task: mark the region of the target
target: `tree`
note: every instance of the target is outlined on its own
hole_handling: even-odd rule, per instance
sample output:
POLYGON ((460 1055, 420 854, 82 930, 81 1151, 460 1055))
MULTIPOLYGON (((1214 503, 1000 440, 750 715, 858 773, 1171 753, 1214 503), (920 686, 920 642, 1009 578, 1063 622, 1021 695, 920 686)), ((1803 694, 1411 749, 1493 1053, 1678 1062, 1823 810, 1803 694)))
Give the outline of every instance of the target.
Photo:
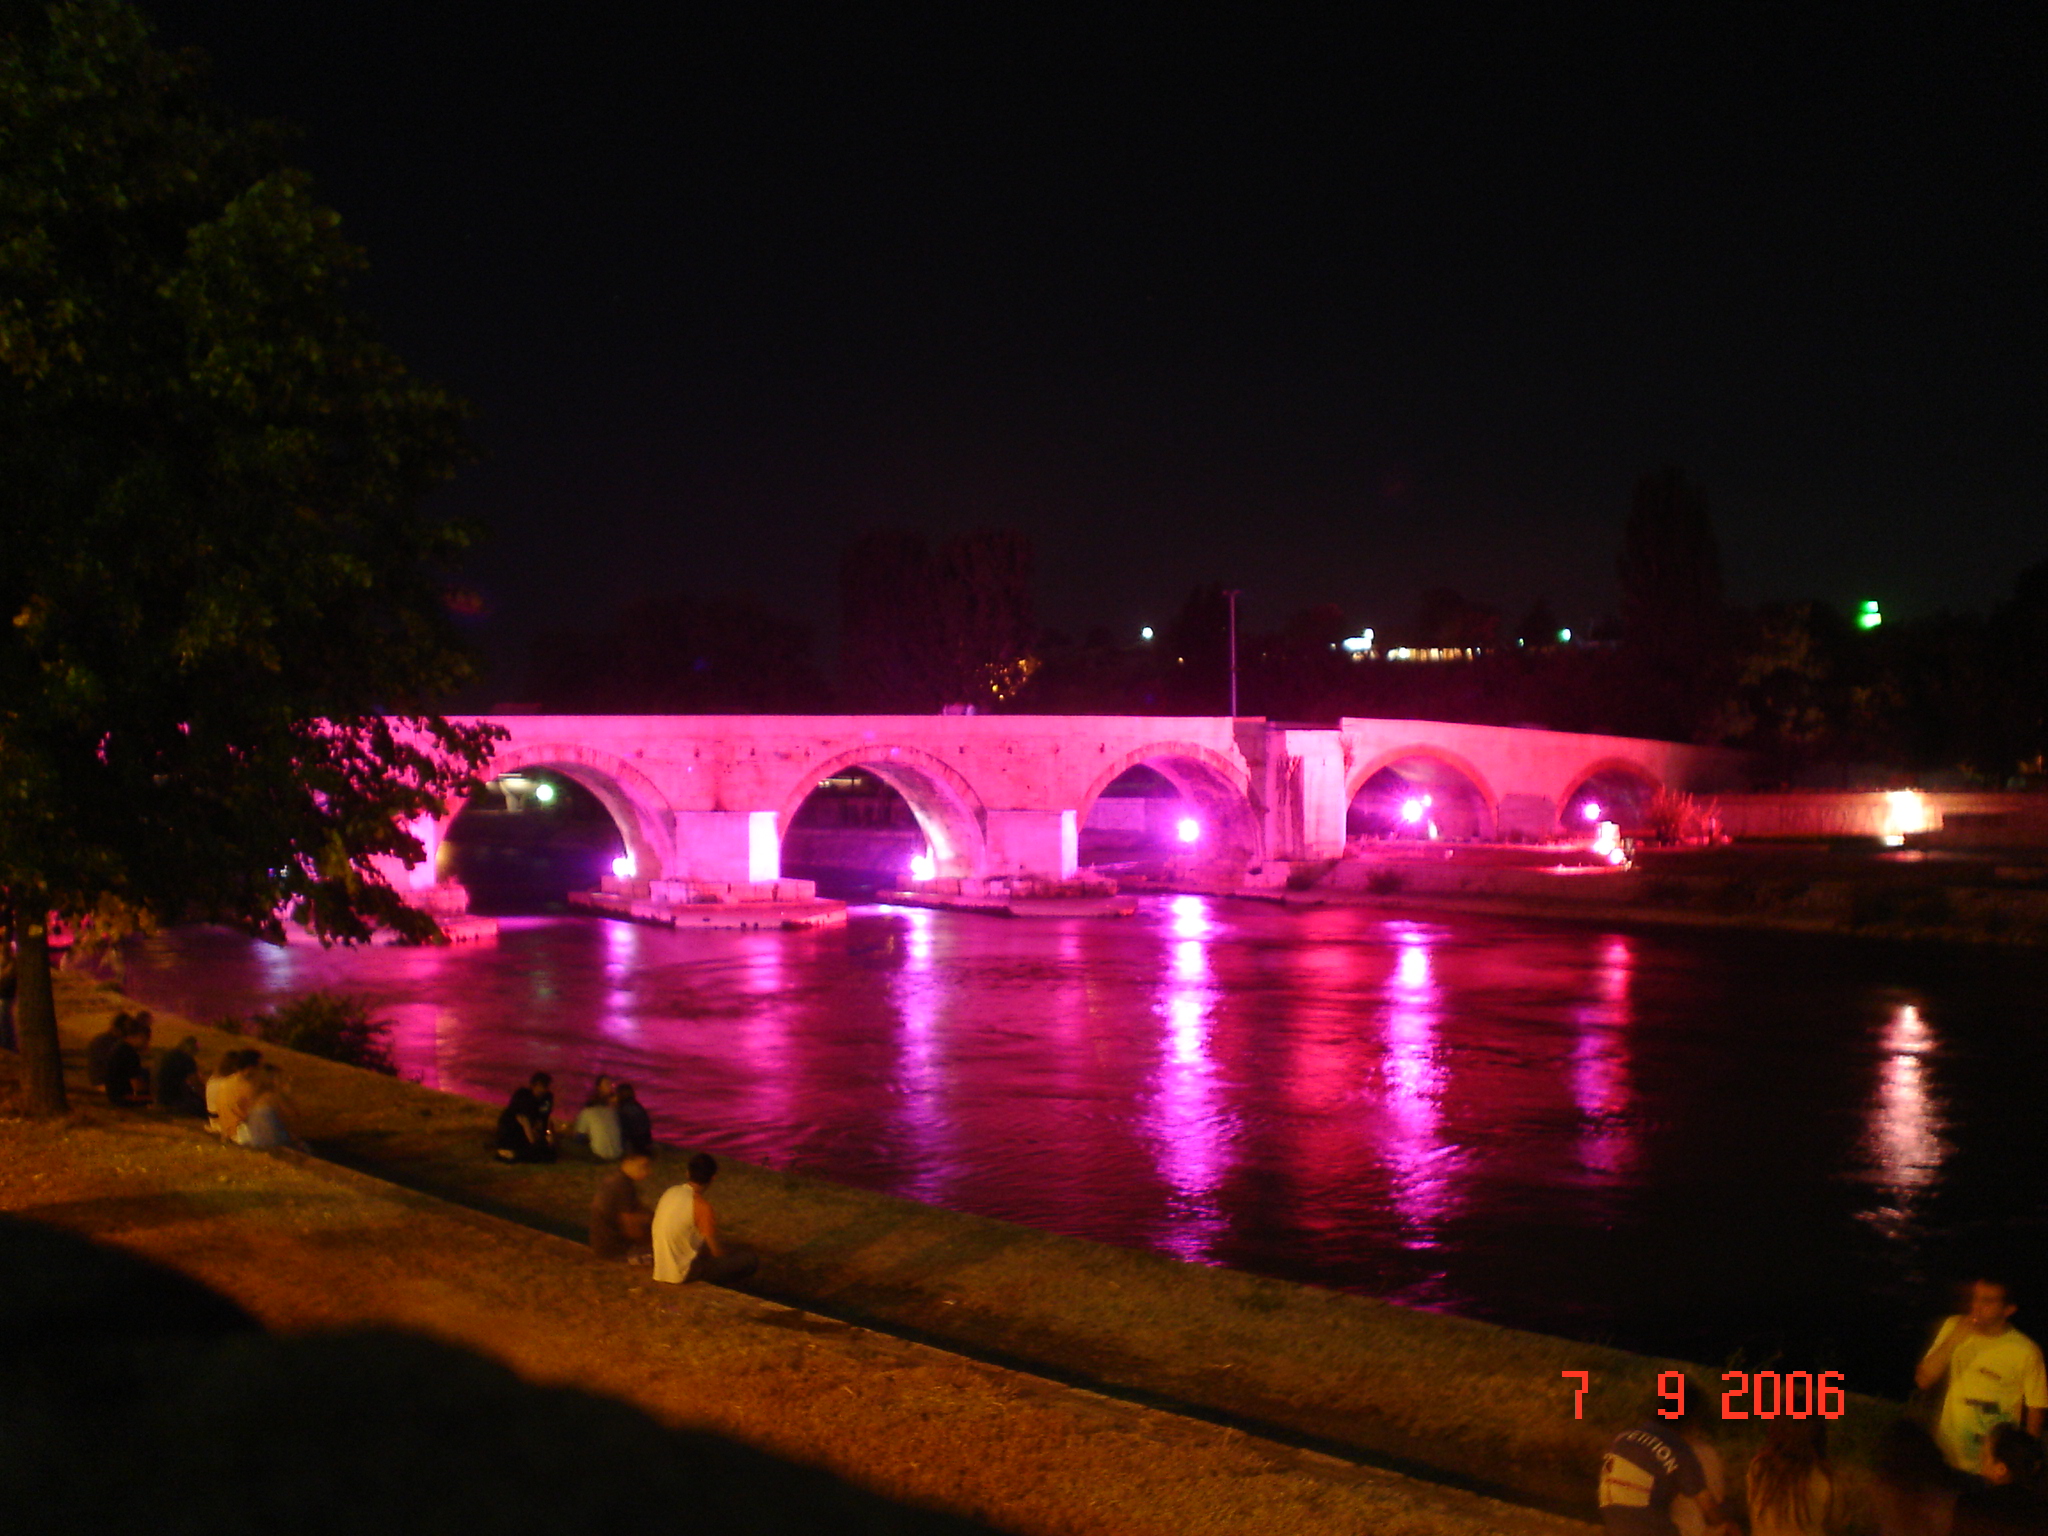
POLYGON ((543 634, 535 644, 528 695, 549 713, 811 713, 827 707, 830 694, 811 659, 812 633, 807 626, 772 613, 758 598, 745 594, 702 601, 683 593, 641 596, 624 605, 614 622, 597 635, 566 629, 543 634))
POLYGON ((1618 564, 1623 640, 1636 671, 1637 706, 1643 730, 1685 738, 1701 731, 1725 672, 1725 622, 1722 576, 1716 539, 1706 501, 1676 468, 1641 476, 1635 487, 1618 564))
POLYGON ((843 691, 856 708, 875 711, 928 711, 950 704, 1001 705, 1016 697, 1032 670, 1032 547, 1026 535, 987 528, 933 546, 921 533, 881 531, 856 540, 841 556, 843 691))
POLYGON ((420 939, 436 931, 375 873, 377 855, 420 856, 402 825, 468 787, 487 758, 492 734, 429 713, 430 702, 471 675, 450 618, 449 572, 470 531, 425 517, 419 503, 464 457, 461 404, 411 376, 343 301, 362 259, 280 156, 277 130, 233 123, 200 93, 197 61, 153 48, 144 19, 120 0, 0 1, 0 581, 0 893, 15 915, 25 1105, 34 1113, 63 1108, 44 914, 220 919, 276 940, 289 913, 328 938, 363 940, 378 923, 420 939))

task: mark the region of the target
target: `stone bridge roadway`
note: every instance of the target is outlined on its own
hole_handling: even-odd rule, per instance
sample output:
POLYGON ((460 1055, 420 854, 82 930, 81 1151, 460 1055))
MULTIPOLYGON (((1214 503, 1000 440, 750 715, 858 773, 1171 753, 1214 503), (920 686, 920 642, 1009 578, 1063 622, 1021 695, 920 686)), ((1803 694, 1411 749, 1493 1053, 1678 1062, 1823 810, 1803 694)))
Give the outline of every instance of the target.
MULTIPOLYGON (((802 801, 830 774, 859 766, 901 793, 926 834, 941 877, 1068 876, 1075 871, 1078 837, 1097 798, 1125 771, 1142 764, 1166 778, 1190 805, 1202 828, 1200 853, 1212 863, 1243 867, 1341 856, 1348 809, 1361 787, 1390 768, 1400 782, 1443 789, 1449 836, 1543 835, 1554 831, 1570 798, 1590 783, 1699 791, 1731 787, 1735 754, 1650 740, 1420 721, 1345 719, 1335 727, 1287 725, 1258 718, 1077 716, 507 716, 482 717, 508 730, 492 771, 553 770, 588 788, 607 806, 622 832, 637 878, 740 883, 778 879, 782 838, 802 801)), ((431 886, 450 817, 413 827, 429 857, 398 882, 416 889, 431 886)))

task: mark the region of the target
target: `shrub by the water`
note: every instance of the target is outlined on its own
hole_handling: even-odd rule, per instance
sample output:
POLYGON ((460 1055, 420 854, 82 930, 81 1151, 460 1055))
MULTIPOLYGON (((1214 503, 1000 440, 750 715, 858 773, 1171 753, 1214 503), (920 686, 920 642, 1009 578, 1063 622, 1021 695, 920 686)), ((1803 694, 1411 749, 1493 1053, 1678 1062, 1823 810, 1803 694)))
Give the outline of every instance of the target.
POLYGON ((372 1017, 367 1000, 338 993, 315 991, 281 1005, 272 1012, 253 1016, 250 1032, 269 1043, 393 1076, 398 1071, 391 1049, 392 1024, 372 1017))
POLYGON ((1406 881, 1401 871, 1390 869, 1375 870, 1367 877, 1366 886, 1369 893, 1376 895, 1397 895, 1405 889, 1406 881))

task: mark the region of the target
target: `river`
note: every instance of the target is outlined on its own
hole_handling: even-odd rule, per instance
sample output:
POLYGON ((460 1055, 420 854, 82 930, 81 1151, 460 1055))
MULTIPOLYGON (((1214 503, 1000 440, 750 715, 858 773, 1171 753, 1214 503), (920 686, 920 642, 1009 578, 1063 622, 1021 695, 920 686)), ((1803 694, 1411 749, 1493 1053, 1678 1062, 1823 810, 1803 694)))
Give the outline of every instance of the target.
POLYGON ((1721 1366, 1731 1358, 1846 1371, 1851 1388, 1899 1394, 1949 1279, 1985 1261, 2008 1267, 2048 1312, 2048 957, 1725 931, 1625 931, 1495 918, 1396 916, 1360 908, 1293 909, 1188 896, 1147 898, 1134 919, 1011 920, 883 907, 856 908, 842 930, 680 933, 583 917, 507 918, 497 943, 441 949, 272 949, 217 930, 178 930, 132 948, 129 991, 203 1020, 250 1012, 318 986, 365 994, 393 1024, 402 1072, 442 1088, 498 1102, 532 1069, 548 1068, 571 1106, 598 1069, 635 1080, 663 1139, 1045 1229, 1721 1366))

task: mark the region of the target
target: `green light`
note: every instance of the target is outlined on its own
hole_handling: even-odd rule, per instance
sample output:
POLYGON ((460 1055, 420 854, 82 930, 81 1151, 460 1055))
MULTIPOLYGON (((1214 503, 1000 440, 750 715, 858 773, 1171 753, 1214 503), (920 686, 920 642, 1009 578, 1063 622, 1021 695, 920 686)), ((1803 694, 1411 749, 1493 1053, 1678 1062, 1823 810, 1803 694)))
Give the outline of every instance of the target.
POLYGON ((536 785, 534 792, 534 797, 540 804, 549 804, 555 799, 555 788, 551 783, 541 782, 536 785))
POLYGON ((1858 627, 1867 631, 1878 627, 1884 622, 1880 606, 1876 600, 1866 600, 1861 603, 1857 621, 1858 627))

